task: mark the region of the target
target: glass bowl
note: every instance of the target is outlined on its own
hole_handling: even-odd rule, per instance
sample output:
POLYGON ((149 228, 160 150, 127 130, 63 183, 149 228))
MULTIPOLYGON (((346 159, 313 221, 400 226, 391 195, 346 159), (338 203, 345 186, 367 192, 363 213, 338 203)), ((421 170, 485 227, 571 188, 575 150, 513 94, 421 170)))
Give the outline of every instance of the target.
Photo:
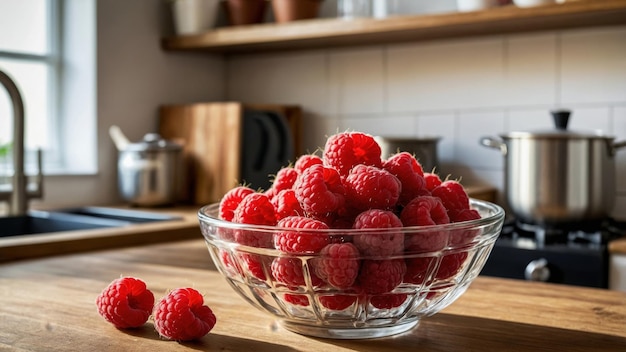
POLYGON ((341 339, 357 339, 383 337, 405 332, 417 326, 421 318, 433 315, 452 303, 463 294, 482 269, 501 230, 505 211, 498 205, 470 198, 470 206, 481 214, 481 219, 442 225, 385 229, 358 229, 300 230, 232 223, 218 219, 218 204, 203 206, 198 213, 201 231, 206 241, 209 253, 219 271, 238 294, 253 306, 274 316, 282 327, 300 334, 319 337, 341 339), (242 235, 265 239, 264 243, 272 243, 272 238, 283 231, 301 231, 304 236, 326 236, 330 244, 359 242, 365 236, 380 236, 387 239, 402 235, 405 247, 401 253, 394 254, 366 253, 331 260, 325 252, 298 254, 286 253, 273 248, 259 248, 238 243, 234 240, 242 235), (322 268, 350 268, 358 273, 352 284, 331 279, 322 268))

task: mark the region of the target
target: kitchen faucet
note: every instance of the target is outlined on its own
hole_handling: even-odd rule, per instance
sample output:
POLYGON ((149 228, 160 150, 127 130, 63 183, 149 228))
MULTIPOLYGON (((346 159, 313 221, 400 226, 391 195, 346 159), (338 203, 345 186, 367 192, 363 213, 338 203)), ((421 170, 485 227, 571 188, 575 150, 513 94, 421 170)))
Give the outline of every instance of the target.
POLYGON ((11 100, 13 111, 13 140, 12 144, 13 156, 13 172, 11 189, 8 191, 0 189, 0 200, 9 201, 9 215, 15 216, 27 214, 28 206, 28 200, 32 198, 42 198, 43 192, 42 157, 41 150, 37 150, 37 163, 38 169, 36 187, 34 190, 27 189, 27 178, 24 171, 24 127, 25 123, 24 112, 24 107, 22 97, 15 83, 7 74, 0 70, 0 81, 7 91, 11 100))

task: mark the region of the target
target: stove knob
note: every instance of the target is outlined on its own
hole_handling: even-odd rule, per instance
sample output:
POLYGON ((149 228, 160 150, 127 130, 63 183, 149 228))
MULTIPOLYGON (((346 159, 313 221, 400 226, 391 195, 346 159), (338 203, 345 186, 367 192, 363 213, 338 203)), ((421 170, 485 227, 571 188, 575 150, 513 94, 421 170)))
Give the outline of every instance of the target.
POLYGON ((532 261, 526 266, 525 271, 525 276, 526 280, 533 281, 538 281, 547 282, 550 277, 550 270, 548 266, 548 262, 545 258, 541 258, 532 261))

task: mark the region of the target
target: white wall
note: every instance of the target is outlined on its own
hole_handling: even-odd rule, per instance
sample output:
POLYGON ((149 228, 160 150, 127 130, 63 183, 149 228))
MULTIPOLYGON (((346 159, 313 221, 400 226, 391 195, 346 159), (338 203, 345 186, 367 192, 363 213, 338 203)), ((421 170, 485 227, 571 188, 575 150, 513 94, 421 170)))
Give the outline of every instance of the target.
MULTIPOLYGON (((502 132, 552 127, 549 110, 559 107, 571 109, 573 113, 570 125, 572 129, 600 130, 626 141, 626 26, 578 30, 554 31, 526 34, 445 40, 419 43, 381 45, 358 48, 301 51, 292 53, 272 53, 230 57, 227 62, 228 78, 228 98, 248 102, 295 103, 305 108, 305 144, 310 152, 323 145, 326 136, 340 130, 358 130, 374 134, 400 136, 434 135, 443 137, 439 147, 442 174, 451 174, 455 178, 462 177, 465 184, 485 184, 503 188, 503 158, 498 151, 480 146, 478 141, 481 136, 497 136, 502 132)), ((613 216, 626 220, 626 147, 617 154, 618 175, 617 180, 618 204, 613 216)))
POLYGON ((167 1, 147 1, 106 0, 97 2, 97 45, 96 49, 97 143, 98 173, 94 175, 46 175, 45 180, 45 191, 44 200, 32 202, 44 206, 55 206, 97 204, 109 204, 120 202, 117 190, 117 152, 108 134, 109 127, 114 124, 119 126, 132 141, 139 141, 146 132, 155 132, 157 128, 158 107, 163 104, 224 99, 223 59, 219 56, 204 54, 174 53, 162 51, 159 38, 171 28, 171 20, 167 1))

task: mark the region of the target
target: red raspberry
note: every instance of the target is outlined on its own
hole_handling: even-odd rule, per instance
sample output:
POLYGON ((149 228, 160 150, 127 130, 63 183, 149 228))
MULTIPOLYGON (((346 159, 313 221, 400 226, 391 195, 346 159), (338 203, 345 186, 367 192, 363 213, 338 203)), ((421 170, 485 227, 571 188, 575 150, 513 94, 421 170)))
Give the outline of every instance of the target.
POLYGON ((220 202, 219 207, 219 214, 220 218, 226 221, 232 221, 234 217, 235 210, 239 204, 246 196, 250 194, 255 193, 255 191, 249 187, 239 186, 228 191, 223 197, 220 202))
POLYGON ((440 224, 446 224, 450 222, 447 211, 439 198, 430 196, 422 196, 414 199, 402 210, 400 217, 404 226, 426 226, 440 224))
POLYGON ((284 252, 301 254, 310 253, 317 253, 329 243, 329 235, 325 233, 302 231, 307 229, 320 230, 326 230, 330 227, 323 222, 314 219, 301 216, 293 216, 282 219, 278 222, 277 227, 289 229, 294 229, 294 231, 284 230, 280 230, 274 234, 274 244, 275 248, 284 252))
MULTIPOLYGON (((354 244, 364 256, 387 256, 402 253, 404 249, 404 234, 400 229, 396 231, 387 230, 378 232, 366 232, 363 234, 358 234, 354 236, 354 244)), ((381 229, 398 228, 402 228, 403 225, 401 221, 393 212, 379 209, 371 209, 363 212, 356 217, 354 224, 354 229, 363 229, 376 228, 381 229)))
MULTIPOLYGON (((305 272, 303 268, 303 263, 301 259, 292 257, 277 257, 273 259, 271 266, 271 272, 273 277, 278 281, 290 287, 307 285, 305 277, 305 272)), ((315 287, 321 285, 322 283, 321 279, 314 274, 316 273, 310 273, 311 285, 315 287)))
POLYGON ((219 259, 223 266, 226 272, 227 271, 228 272, 230 276, 238 274, 241 275, 243 274, 239 267, 238 267, 231 254, 231 253, 225 250, 221 249, 219 249, 218 254, 219 259))
POLYGON ((388 171, 399 179, 401 183, 401 192, 399 200, 399 204, 404 205, 408 204, 412 199, 420 195, 427 195, 426 183, 423 176, 424 174, 421 166, 414 156, 406 152, 401 152, 391 156, 390 158, 383 162, 383 168, 388 171))
POLYGON ((406 265, 403 259, 392 259, 390 260, 363 260, 357 280, 360 287, 365 293, 372 294, 380 294, 390 292, 394 289, 401 283, 406 271, 406 265))
POLYGON ((289 216, 294 216, 303 215, 304 211, 301 206, 297 198, 293 189, 286 189, 281 191, 271 199, 271 201, 275 209, 276 220, 280 220, 289 216))
POLYGON ((294 166, 294 169, 301 173, 306 169, 313 165, 323 165, 323 161, 322 158, 316 155, 310 154, 306 154, 301 156, 300 156, 297 160, 294 166))
POLYGON ((437 174, 431 173, 424 173, 424 178, 426 185, 427 190, 432 191, 433 190, 442 183, 442 181, 437 174))
POLYGON ((276 194, 283 190, 292 188, 299 174, 299 173, 296 169, 288 167, 284 167, 279 170, 276 175, 274 179, 272 184, 272 188, 274 189, 276 194))
POLYGON ((300 174, 294 186, 296 196, 305 212, 315 215, 326 215, 336 211, 344 206, 345 198, 345 191, 340 178, 336 170, 319 165, 312 165, 300 174))
POLYGON ((439 267, 435 276, 436 279, 441 280, 447 279, 452 277, 457 274, 465 262, 468 256, 468 252, 461 252, 457 253, 449 254, 443 256, 440 263, 439 267))
POLYGON ((416 257, 414 258, 407 258, 405 262, 407 266, 407 270, 404 277, 403 282, 415 284, 423 284, 431 275, 434 265, 436 258, 430 257, 416 257))
POLYGON ((283 297, 285 301, 294 305, 305 306, 305 307, 310 305, 308 297, 309 296, 297 294, 293 294, 285 293, 283 297))
POLYGON ((477 211, 473 209, 462 209, 460 210, 454 209, 450 210, 448 210, 448 214, 450 218, 451 222, 461 222, 480 219, 481 217, 478 211, 477 211))
POLYGON ((385 170, 373 166, 361 165, 356 165, 349 173, 344 182, 349 205, 354 208, 362 210, 375 208, 376 209, 387 209, 393 207, 397 202, 399 198, 401 190, 401 184, 397 177, 385 170))
POLYGON ((272 226, 276 224, 276 218, 273 204, 265 194, 261 193, 253 193, 246 196, 239 204, 235 210, 234 215, 233 222, 245 224, 264 225, 268 225, 272 226))
POLYGON ((248 253, 242 253, 240 257, 243 264, 251 275, 263 281, 267 280, 266 279, 266 275, 264 269, 264 265, 266 261, 266 257, 260 255, 248 253))
POLYGON ((328 167, 335 168, 339 173, 343 177, 347 176, 349 172, 355 165, 362 164, 378 167, 382 167, 381 154, 381 148, 371 135, 358 132, 344 132, 332 136, 327 139, 323 155, 324 164, 328 167))
MULTIPOLYGON (((481 233, 481 229, 461 229, 459 230, 453 230, 450 237, 450 245, 465 244, 470 242, 477 236, 481 233)), ((457 210, 453 209, 447 211, 450 218, 451 222, 460 222, 480 219, 481 217, 478 211, 471 209, 467 209, 457 210)))
POLYGON ((203 296, 196 290, 192 288, 180 288, 172 291, 165 296, 156 306, 154 312, 154 325, 158 333, 163 337, 173 340, 182 341, 186 341, 199 339, 207 334, 213 328, 216 323, 216 317, 210 308, 204 304, 203 296))
MULTIPOLYGON (((272 226, 276 224, 276 218, 273 204, 265 194, 259 193, 253 193, 245 197, 240 203, 235 210, 233 222, 245 224, 262 225, 267 225, 272 226)), ((272 233, 240 229, 235 231, 235 239, 239 244, 261 248, 273 248, 272 233)))
MULTIPOLYGON (((445 208, 439 198, 430 196, 422 196, 414 199, 402 210, 400 218, 405 226, 426 226, 440 224, 446 224, 450 222, 445 208)), ((405 250, 410 251, 425 252, 443 249, 447 243, 448 231, 430 231, 428 232, 418 232, 411 234, 405 232, 405 250)))
POLYGON ((382 309, 390 309, 395 308, 401 306, 405 302, 407 298, 407 294, 385 294, 381 295, 375 295, 370 298, 370 302, 375 308, 382 309))
POLYGON ((329 284, 340 289, 345 289, 351 287, 354 283, 358 275, 360 263, 358 249, 351 243, 332 243, 323 248, 320 253, 319 258, 314 259, 312 263, 317 276, 329 284))
POLYGON ((469 199, 467 194, 465 190, 462 185, 458 182, 453 180, 449 180, 442 183, 434 189, 432 191, 432 196, 440 198, 444 206, 448 211, 453 210, 458 210, 469 209, 469 199))
POLYGON ((148 319, 152 311, 154 303, 154 296, 152 292, 146 288, 146 284, 142 280, 131 277, 124 277, 112 281, 100 294, 96 299, 96 304, 99 314, 106 320, 119 329, 130 328, 135 328, 143 325, 148 319))
POLYGON ((328 309, 333 310, 343 310, 349 307, 357 301, 357 297, 353 295, 348 295, 339 294, 335 295, 324 295, 319 297, 319 302, 320 300, 321 305, 328 309))

